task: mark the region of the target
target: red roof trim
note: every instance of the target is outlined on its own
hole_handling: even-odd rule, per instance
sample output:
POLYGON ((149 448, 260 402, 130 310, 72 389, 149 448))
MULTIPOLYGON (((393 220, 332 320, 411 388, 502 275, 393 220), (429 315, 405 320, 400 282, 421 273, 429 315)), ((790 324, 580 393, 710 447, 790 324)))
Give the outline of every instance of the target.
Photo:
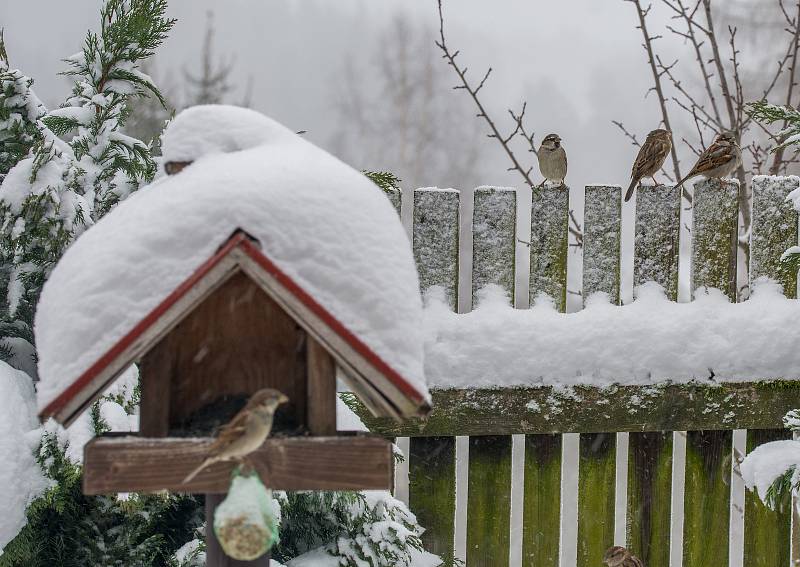
POLYGON ((405 395, 417 403, 425 402, 425 396, 401 375, 391 367, 377 354, 346 327, 274 263, 258 248, 248 239, 239 244, 240 248, 262 268, 276 279, 279 283, 296 297, 331 329, 345 340, 352 348, 377 369, 405 395))
POLYGON ((244 231, 237 231, 215 254, 206 261, 124 336, 69 386, 43 409, 39 414, 41 418, 53 416, 63 409, 67 403, 88 385, 117 357, 124 351, 229 254, 238 246, 263 269, 270 274, 335 332, 339 335, 357 352, 373 365, 406 396, 418 403, 425 402, 425 396, 398 373, 314 299, 310 295, 257 248, 244 231))

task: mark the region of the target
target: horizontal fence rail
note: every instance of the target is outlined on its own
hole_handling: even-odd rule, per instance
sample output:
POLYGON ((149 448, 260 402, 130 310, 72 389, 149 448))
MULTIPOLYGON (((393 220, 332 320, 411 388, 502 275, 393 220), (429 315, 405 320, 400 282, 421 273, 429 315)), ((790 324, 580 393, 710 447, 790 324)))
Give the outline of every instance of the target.
MULTIPOLYGON (((782 416, 800 405, 800 382, 776 380, 746 383, 669 383, 645 386, 587 386, 433 390, 433 410, 428 418, 401 423, 372 418, 355 397, 343 395, 370 430, 389 437, 408 437, 408 499, 425 530, 424 546, 448 561, 459 557, 470 567, 528 566, 545 567, 600 566, 604 549, 613 544, 626 544, 650 567, 689 567, 728 566, 784 567, 800 559, 793 549, 790 502, 770 511, 753 493, 743 494, 737 466, 743 456, 765 442, 791 437, 782 427, 782 416), (466 481, 459 485, 459 467, 466 467, 466 481), (733 546, 730 535, 741 532, 741 540, 733 546)), ((569 294, 607 293, 612 303, 621 303, 623 212, 620 186, 586 186, 582 220, 573 217, 568 187, 546 185, 525 193, 498 187, 481 187, 467 194, 453 190, 419 189, 404 203, 412 205, 410 231, 423 293, 432 286, 441 286, 453 311, 477 302, 481 287, 495 283, 518 301, 521 294, 531 304, 547 295, 557 310, 566 312, 569 294), (580 289, 570 290, 570 247, 583 250, 580 289), (530 209, 530 240, 521 237, 518 221, 530 209)), ((703 287, 714 287, 736 301, 738 182, 706 180, 695 183, 690 227, 682 232, 681 192, 672 186, 638 187, 633 223, 632 285, 655 281, 664 287, 668 299, 678 300, 680 253, 688 251, 689 287, 693 297, 703 287), (681 236, 689 233, 691 245, 682 247, 681 236)), ((778 259, 785 249, 798 243, 798 216, 785 197, 798 186, 798 178, 755 177, 752 182, 752 226, 749 232, 749 283, 765 276, 781 283, 788 298, 797 296, 797 275, 782 270, 778 259)), ((400 213, 400 193, 392 192, 389 198, 400 213)))

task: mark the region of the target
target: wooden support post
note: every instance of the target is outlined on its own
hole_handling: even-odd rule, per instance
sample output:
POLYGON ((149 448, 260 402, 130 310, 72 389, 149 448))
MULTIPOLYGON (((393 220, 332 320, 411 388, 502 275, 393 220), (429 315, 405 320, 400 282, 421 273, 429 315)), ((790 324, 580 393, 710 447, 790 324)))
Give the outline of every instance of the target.
POLYGON ((495 567, 499 565, 507 564, 509 556, 510 534, 511 466, 512 440, 511 436, 479 436, 469 438, 469 474, 467 520, 467 552, 466 563, 471 567, 495 567))
POLYGON ((765 276, 781 283, 786 297, 792 298, 797 297, 797 275, 781 269, 780 257, 787 248, 798 245, 798 215, 791 203, 786 201, 787 194, 798 187, 797 177, 787 177, 779 178, 764 176, 755 176, 752 183, 753 197, 750 268, 750 285, 759 277, 765 276))
POLYGON ((530 242, 530 284, 529 293, 530 305, 533 305, 538 294, 546 294, 553 299, 557 310, 562 312, 566 311, 567 283, 567 267, 569 212, 569 188, 564 185, 558 186, 546 186, 532 189, 531 235, 530 242))
POLYGON ((583 229, 583 297, 585 302, 592 293, 599 292, 607 293, 612 304, 620 304, 620 257, 621 235, 621 186, 587 186, 585 190, 585 205, 583 229))
POLYGON ((316 436, 336 435, 336 367, 334 359, 324 347, 312 337, 308 336, 306 346, 308 380, 307 389, 308 402, 307 409, 307 423, 310 434, 316 436))
POLYGON ((477 305, 477 294, 487 284, 497 284, 508 293, 512 304, 514 299, 515 279, 516 217, 516 190, 507 188, 479 187, 474 191, 473 234, 473 258, 472 283, 473 305, 477 305))
POLYGON ((578 507, 578 534, 577 567, 595 567, 598 563, 598 558, 602 558, 605 550, 614 544, 616 435, 609 433, 580 434, 578 507))
POLYGON ((412 232, 414 257, 416 262, 420 280, 420 288, 423 294, 432 286, 440 286, 444 288, 446 299, 451 308, 457 310, 458 281, 459 227, 460 195, 458 191, 451 189, 416 189, 414 193, 413 228, 412 232))
POLYGON ((638 286, 646 282, 653 281, 663 286, 668 299, 676 302, 678 291, 678 274, 680 219, 681 191, 679 187, 658 186, 640 186, 637 193, 634 256, 634 286, 638 286))
POLYGON ((629 439, 627 545, 648 567, 669 567, 670 561, 671 486, 672 480, 672 432, 647 432, 643 433, 631 433, 629 439))
POLYGON ((732 301, 736 301, 736 276, 738 225, 738 199, 739 185, 738 181, 701 180, 694 185, 692 231, 691 284, 692 296, 697 288, 704 286, 721 290, 732 301))
POLYGON ((522 549, 523 565, 534 565, 538 567, 559 567, 560 522, 561 512, 560 506, 562 451, 562 434, 543 434, 541 435, 526 435, 525 441, 524 499, 523 508, 523 536, 522 549))
POLYGON ((252 561, 243 561, 232 559, 224 553, 217 539, 213 529, 214 513, 217 507, 225 499, 225 494, 205 494, 205 501, 206 529, 206 567, 270 567, 270 555, 272 554, 268 553, 257 559, 252 561))

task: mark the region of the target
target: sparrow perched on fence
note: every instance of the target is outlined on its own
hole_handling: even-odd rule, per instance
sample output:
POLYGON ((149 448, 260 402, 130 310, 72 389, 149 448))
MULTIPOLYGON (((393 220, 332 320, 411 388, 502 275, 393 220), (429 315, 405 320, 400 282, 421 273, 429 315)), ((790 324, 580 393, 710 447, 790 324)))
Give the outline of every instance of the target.
POLYGON ((567 158, 565 150, 561 145, 561 138, 556 134, 549 134, 543 140, 538 152, 538 160, 541 174, 546 180, 557 182, 563 184, 565 178, 567 173, 567 158))
POLYGON ((679 181, 677 185, 681 185, 690 178, 700 175, 708 178, 720 179, 729 175, 737 169, 741 161, 742 153, 733 132, 727 131, 719 134, 714 141, 700 156, 689 174, 679 181))
POLYGON ((275 412, 279 405, 288 402, 288 398, 277 390, 266 388, 258 391, 252 395, 243 409, 239 411, 229 423, 221 427, 215 440, 209 448, 207 456, 204 461, 183 480, 184 484, 189 482, 200 472, 208 466, 217 462, 242 459, 259 448, 270 434, 275 412))
POLYGON ((603 562, 609 567, 644 567, 643 562, 637 557, 631 554, 625 547, 619 546, 612 546, 604 554, 603 562))
POLYGON ((632 168, 631 177, 631 182, 624 199, 626 202, 630 200, 636 187, 643 177, 651 177, 655 183, 654 174, 659 171, 672 148, 672 133, 664 129, 657 129, 650 132, 638 153, 632 168))

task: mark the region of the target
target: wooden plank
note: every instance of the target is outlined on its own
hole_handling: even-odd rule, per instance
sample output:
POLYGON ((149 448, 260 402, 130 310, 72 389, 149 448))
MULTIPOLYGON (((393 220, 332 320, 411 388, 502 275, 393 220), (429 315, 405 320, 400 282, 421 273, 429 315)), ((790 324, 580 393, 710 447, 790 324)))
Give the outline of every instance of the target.
MULTIPOLYGON (((128 435, 97 437, 84 447, 84 494, 103 494, 119 492, 154 492, 162 490, 191 493, 219 493, 227 491, 235 462, 221 463, 209 466, 186 485, 182 480, 204 460, 213 438, 179 438, 147 439, 128 435)), ((392 455, 391 443, 385 439, 368 436, 341 436, 337 437, 288 437, 267 439, 262 447, 248 458, 267 487, 280 490, 347 490, 366 489, 391 490, 392 455)))
POLYGON ((672 456, 672 432, 647 432, 643 433, 630 433, 629 438, 627 528, 627 547, 649 567, 669 567, 671 506, 672 456))
POLYGON ((469 438, 469 471, 466 538, 466 563, 471 567, 495 567, 508 563, 510 539, 510 512, 512 440, 510 436, 479 436, 469 438))
POLYGON ((170 390, 174 375, 170 361, 175 354, 164 348, 156 347, 144 356, 139 363, 141 394, 139 425, 140 434, 145 437, 166 437, 169 433, 170 390))
POLYGON ((593 293, 600 292, 607 293, 612 303, 619 304, 620 300, 621 203, 621 186, 592 185, 585 188, 585 204, 583 228, 583 293, 584 303, 593 293))
POLYGON ((683 567, 708 567, 711 557, 715 565, 728 565, 729 551, 730 505, 730 485, 732 438, 732 431, 688 431, 687 435, 686 452, 686 468, 684 502, 684 534, 683 567))
POLYGON ((322 345, 313 338, 307 337, 306 348, 308 379, 307 387, 308 405, 306 410, 308 430, 312 435, 325 436, 336 436, 336 367, 334 359, 322 345))
POLYGON ((704 286, 721 290, 733 301, 736 297, 736 265, 738 222, 738 181, 730 180, 722 183, 718 180, 701 180, 694 185, 692 230, 691 287, 693 295, 698 288, 704 286))
POLYGON ((412 419, 399 423, 394 420, 375 418, 352 397, 343 397, 371 431, 387 436, 503 435, 572 432, 633 431, 680 431, 700 427, 704 429, 765 429, 781 427, 783 415, 800 406, 800 383, 791 381, 770 381, 749 383, 689 384, 666 384, 643 386, 611 386, 604 388, 588 386, 573 386, 567 389, 547 386, 539 387, 483 389, 432 389, 433 412, 425 419, 412 419), (595 411, 585 411, 589 406, 595 411))
POLYGON ((556 309, 562 312, 566 310, 567 282, 567 267, 569 212, 569 189, 566 185, 557 186, 546 185, 532 189, 531 235, 530 243, 530 278, 529 297, 530 305, 534 304, 536 297, 542 293, 553 299, 556 309))
POLYGON ((420 288, 423 295, 431 286, 439 286, 444 289, 446 300, 455 311, 457 306, 460 195, 457 190, 428 188, 414 190, 413 228, 412 233, 413 249, 420 280, 420 288))
POLYGON ((616 436, 613 432, 580 434, 579 451, 578 522, 577 567, 596 566, 608 547, 614 544, 616 436))
POLYGON ((252 561, 240 561, 231 558, 224 553, 216 537, 212 528, 214 521, 214 512, 216 508, 225 498, 225 494, 206 494, 205 499, 206 533, 206 567, 270 567, 270 552, 257 559, 252 561))
POLYGON ((409 506, 416 516, 420 524, 426 528, 422 538, 425 549, 441 557, 446 563, 453 560, 454 552, 455 480, 455 437, 412 437, 410 441, 409 462, 409 506))
POLYGON ((663 286, 667 297, 676 302, 678 290, 678 272, 681 192, 679 187, 658 186, 640 186, 637 193, 634 252, 634 286, 653 281, 663 286))
POLYGON ((487 285, 496 284, 506 291, 512 303, 514 298, 515 280, 516 218, 517 195, 515 189, 483 186, 474 190, 473 231, 473 258, 472 283, 473 305, 478 304, 478 292, 487 285))
POLYGON ((798 187, 798 179, 794 177, 780 177, 754 176, 752 181, 753 197, 750 267, 750 286, 760 277, 768 277, 782 284, 786 297, 797 298, 797 275, 781 269, 780 258, 785 250, 798 244, 798 215, 791 203, 786 201, 787 194, 798 187))
MULTIPOLYGON (((744 565, 748 567, 784 567, 790 564, 791 511, 792 505, 790 496, 780 503, 776 510, 772 510, 765 506, 756 493, 749 490, 745 492, 744 555, 744 565)), ((792 432, 785 429, 773 429, 769 430, 747 430, 747 452, 750 452, 760 445, 768 442, 792 438, 792 432)))
POLYGON ((560 522, 561 512, 560 508, 562 445, 560 433, 546 435, 526 435, 525 442, 523 520, 523 536, 522 549, 523 565, 535 565, 539 567, 559 567, 560 522))

